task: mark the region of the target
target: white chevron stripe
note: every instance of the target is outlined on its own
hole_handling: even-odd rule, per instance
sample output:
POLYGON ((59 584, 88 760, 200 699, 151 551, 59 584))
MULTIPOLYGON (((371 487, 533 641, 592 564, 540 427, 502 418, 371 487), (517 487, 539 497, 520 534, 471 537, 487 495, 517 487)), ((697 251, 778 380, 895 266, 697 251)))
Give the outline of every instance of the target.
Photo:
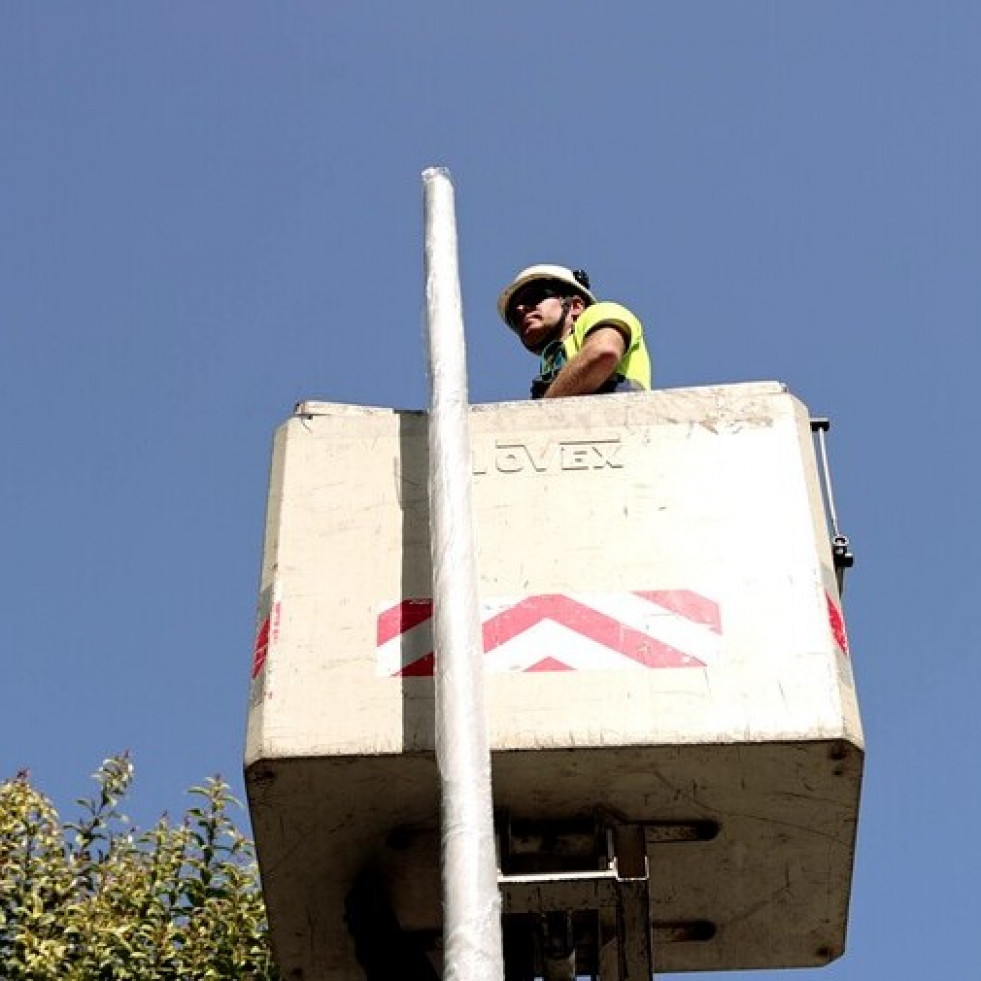
POLYGON ((679 613, 631 593, 584 593, 571 596, 575 600, 652 637, 708 665, 717 662, 721 654, 722 640, 720 634, 703 624, 690 620, 679 613))
MULTIPOLYGON (((620 669, 644 669, 644 665, 557 622, 545 619, 487 653, 484 668, 490 672, 523 671, 547 657, 552 657, 575 670, 620 669)), ((722 637, 710 627, 687 618, 683 615, 632 593, 580 593, 568 595, 575 601, 671 647, 707 665, 715 664, 722 655, 722 637)), ((432 620, 426 620, 377 647, 376 674, 391 677, 433 649, 432 620)), ((485 622, 528 597, 493 597, 481 602, 481 621, 485 622)), ((380 606, 382 610, 392 608, 393 602, 380 606)))
POLYGON ((546 658, 551 657, 575 670, 620 669, 644 669, 643 665, 628 657, 553 621, 543 620, 485 655, 485 669, 492 672, 523 671, 546 658))

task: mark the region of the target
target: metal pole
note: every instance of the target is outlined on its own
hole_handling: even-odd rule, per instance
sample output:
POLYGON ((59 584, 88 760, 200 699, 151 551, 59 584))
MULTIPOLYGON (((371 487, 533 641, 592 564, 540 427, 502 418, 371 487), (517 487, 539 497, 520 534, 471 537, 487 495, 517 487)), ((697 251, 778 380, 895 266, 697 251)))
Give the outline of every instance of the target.
POLYGON ((447 170, 432 167, 423 172, 425 212, 425 269, 430 377, 429 452, 429 486, 436 664, 436 747, 441 786, 441 828, 444 923, 444 980, 449 981, 501 981, 503 973, 500 909, 493 824, 490 761, 483 693, 483 650, 478 605, 471 499, 471 459, 465 352, 453 188, 447 170))

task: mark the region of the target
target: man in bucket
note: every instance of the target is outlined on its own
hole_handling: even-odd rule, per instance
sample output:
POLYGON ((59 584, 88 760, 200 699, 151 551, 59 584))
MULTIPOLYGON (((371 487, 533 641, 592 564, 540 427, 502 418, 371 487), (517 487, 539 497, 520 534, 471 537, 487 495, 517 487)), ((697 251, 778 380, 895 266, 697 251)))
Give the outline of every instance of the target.
POLYGON ((649 390, 651 386, 651 365, 640 322, 628 309, 617 303, 597 300, 590 290, 589 278, 584 270, 574 270, 558 265, 540 264, 523 269, 504 290, 498 299, 498 313, 528 350, 540 357, 540 372, 531 385, 532 398, 547 398, 615 392, 649 390))

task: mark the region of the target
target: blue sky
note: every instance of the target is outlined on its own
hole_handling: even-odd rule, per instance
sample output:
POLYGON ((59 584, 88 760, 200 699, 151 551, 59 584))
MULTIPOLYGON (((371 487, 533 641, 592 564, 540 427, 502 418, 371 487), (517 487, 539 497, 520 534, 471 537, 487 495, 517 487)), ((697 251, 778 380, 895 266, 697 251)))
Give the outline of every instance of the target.
POLYGON ((973 975, 981 851, 970 828, 981 806, 978 586, 976 370, 981 248, 981 6, 970 0, 654 2, 335 3, 171 0, 165 4, 39 0, 0 8, 0 417, 5 465, 0 497, 5 645, 0 775, 25 767, 66 812, 103 756, 129 748, 138 768, 132 808, 139 823, 184 808, 186 787, 219 770, 238 788, 271 433, 300 398, 417 408, 427 401, 422 323, 422 169, 448 165, 456 183, 472 400, 523 398, 534 365, 495 319, 495 294, 514 269, 541 259, 588 267, 598 293, 628 303, 645 322, 659 387, 777 378, 833 424, 831 448, 840 518, 858 556, 845 596, 868 750, 848 953, 822 975, 831 979, 973 975))

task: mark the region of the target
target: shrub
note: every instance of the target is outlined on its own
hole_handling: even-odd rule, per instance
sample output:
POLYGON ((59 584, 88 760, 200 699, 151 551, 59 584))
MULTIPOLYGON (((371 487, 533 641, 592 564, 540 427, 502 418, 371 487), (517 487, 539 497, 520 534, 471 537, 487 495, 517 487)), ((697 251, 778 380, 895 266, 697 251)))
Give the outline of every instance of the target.
POLYGON ((94 775, 99 791, 93 798, 78 800, 82 813, 76 822, 63 824, 50 801, 32 786, 25 772, 0 785, 0 958, 4 981, 272 981, 277 978, 269 947, 265 915, 252 843, 237 829, 228 812, 235 802, 226 783, 216 777, 188 791, 194 799, 180 823, 171 823, 165 816, 146 832, 138 833, 118 807, 132 782, 133 768, 127 755, 107 759, 94 775))

